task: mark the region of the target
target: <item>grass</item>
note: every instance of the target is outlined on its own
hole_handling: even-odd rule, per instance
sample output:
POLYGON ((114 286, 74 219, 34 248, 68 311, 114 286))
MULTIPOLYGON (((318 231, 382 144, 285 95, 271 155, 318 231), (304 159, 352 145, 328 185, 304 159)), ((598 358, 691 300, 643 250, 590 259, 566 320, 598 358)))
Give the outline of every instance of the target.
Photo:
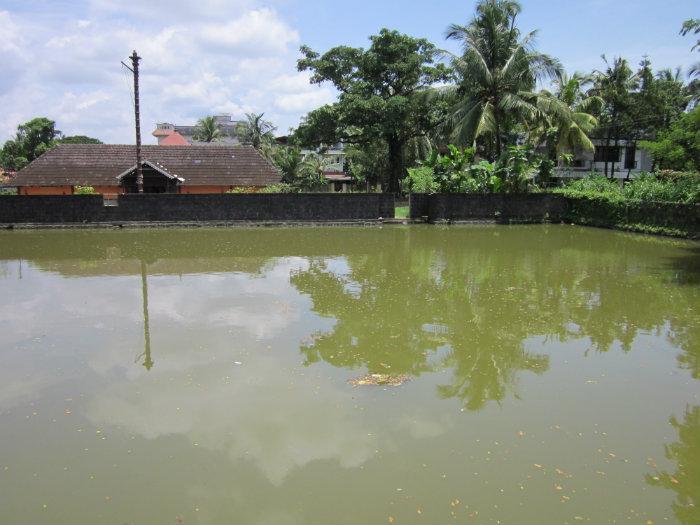
POLYGON ((407 206, 399 206, 395 208, 395 218, 401 219, 408 218, 409 212, 409 207, 407 206))

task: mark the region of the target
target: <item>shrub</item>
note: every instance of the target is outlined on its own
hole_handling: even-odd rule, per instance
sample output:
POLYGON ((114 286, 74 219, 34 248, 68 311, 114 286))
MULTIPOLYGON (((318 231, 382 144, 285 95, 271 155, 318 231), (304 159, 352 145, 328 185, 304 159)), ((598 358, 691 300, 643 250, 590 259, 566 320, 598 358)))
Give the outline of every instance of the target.
POLYGON ((77 195, 93 195, 97 194, 93 186, 75 186, 74 189, 74 194, 77 195))
POLYGON ((439 185, 434 179, 434 172, 432 167, 424 166, 408 169, 408 175, 406 179, 407 190, 411 193, 434 193, 439 191, 439 185))
POLYGON ((629 201, 648 202, 660 202, 691 203, 700 202, 700 174, 692 173, 666 172, 667 173, 655 174, 643 173, 634 179, 628 182, 621 188, 617 182, 598 175, 593 175, 577 180, 569 182, 565 187, 553 191, 573 196, 602 196, 629 201))
POLYGON ((276 184, 267 186, 260 191, 260 193, 299 193, 301 189, 291 184, 283 183, 276 184))

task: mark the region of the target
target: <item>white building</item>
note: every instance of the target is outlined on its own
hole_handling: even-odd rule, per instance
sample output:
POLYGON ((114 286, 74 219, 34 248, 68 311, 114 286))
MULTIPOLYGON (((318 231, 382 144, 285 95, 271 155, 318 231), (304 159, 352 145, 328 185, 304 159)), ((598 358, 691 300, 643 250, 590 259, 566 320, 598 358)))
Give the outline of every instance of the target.
POLYGON ((608 164, 608 176, 610 176, 614 160, 615 164, 614 178, 623 179, 628 177, 632 178, 642 172, 651 171, 653 164, 653 159, 649 153, 631 141, 619 140, 617 147, 612 140, 610 146, 606 146, 606 139, 593 139, 592 141, 595 147, 595 151, 582 151, 575 154, 573 163, 568 166, 561 162, 557 168, 557 176, 576 178, 584 176, 592 172, 605 173, 606 159, 608 164))
POLYGON ((345 167, 346 155, 344 150, 344 146, 341 142, 328 148, 321 148, 318 150, 309 150, 307 149, 301 150, 302 155, 315 154, 323 157, 324 167, 324 175, 328 183, 330 192, 344 192, 348 191, 353 183, 352 177, 345 172, 345 167))
MULTIPOLYGON (((158 140, 159 145, 180 145, 181 140, 177 135, 181 136, 188 144, 201 144, 201 142, 196 141, 194 137, 197 131, 197 125, 178 125, 166 122, 158 123, 156 129, 152 133, 158 140)), ((220 138, 215 142, 224 145, 230 145, 239 144, 238 130, 242 122, 234 120, 231 115, 216 115, 215 120, 222 133, 220 138)))

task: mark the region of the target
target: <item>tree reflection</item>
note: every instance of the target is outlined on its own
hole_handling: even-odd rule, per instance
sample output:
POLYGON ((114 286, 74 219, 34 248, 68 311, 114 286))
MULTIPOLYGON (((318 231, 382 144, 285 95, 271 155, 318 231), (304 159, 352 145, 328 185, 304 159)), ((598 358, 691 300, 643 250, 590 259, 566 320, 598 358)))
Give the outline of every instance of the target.
POLYGON ((667 459, 676 462, 676 469, 672 474, 667 472, 658 472, 644 476, 647 482, 652 485, 672 490, 677 494, 672 507, 675 516, 683 525, 695 525, 700 523, 700 406, 686 408, 683 421, 679 421, 675 416, 671 417, 670 424, 677 430, 679 440, 665 447, 665 455, 667 459))
POLYGON ((307 363, 322 361, 344 368, 366 367, 370 373, 389 373, 419 375, 427 371, 451 370, 451 382, 438 387, 440 396, 462 399, 467 408, 478 410, 490 401, 502 401, 510 392, 517 397, 516 384, 521 372, 543 373, 549 369, 549 356, 528 351, 536 340, 563 341, 588 338, 589 348, 602 353, 616 346, 628 352, 641 331, 661 335, 684 350, 678 362, 697 378, 700 370, 695 299, 700 300, 698 293, 674 285, 663 272, 651 273, 646 267, 649 256, 657 256, 656 247, 631 243, 628 238, 605 246, 586 247, 586 234, 580 235, 579 246, 564 238, 501 237, 499 229, 470 231, 464 246, 464 233, 436 229, 429 232, 419 230, 385 236, 383 246, 367 246, 367 253, 343 258, 312 258, 308 269, 292 276, 292 283, 312 300, 314 312, 337 321, 332 331, 317 334, 301 347, 307 363))

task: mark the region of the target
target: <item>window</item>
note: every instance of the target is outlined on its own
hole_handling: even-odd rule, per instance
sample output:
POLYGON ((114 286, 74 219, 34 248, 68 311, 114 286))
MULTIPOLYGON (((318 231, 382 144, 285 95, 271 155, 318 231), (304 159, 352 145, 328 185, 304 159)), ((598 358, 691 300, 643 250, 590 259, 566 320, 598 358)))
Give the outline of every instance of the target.
POLYGON ((610 146, 596 146, 595 149, 594 162, 620 162, 620 147, 610 146))
POLYGON ((629 170, 637 168, 636 158, 635 160, 636 154, 636 146, 630 146, 626 148, 625 155, 625 164, 624 168, 629 170))

